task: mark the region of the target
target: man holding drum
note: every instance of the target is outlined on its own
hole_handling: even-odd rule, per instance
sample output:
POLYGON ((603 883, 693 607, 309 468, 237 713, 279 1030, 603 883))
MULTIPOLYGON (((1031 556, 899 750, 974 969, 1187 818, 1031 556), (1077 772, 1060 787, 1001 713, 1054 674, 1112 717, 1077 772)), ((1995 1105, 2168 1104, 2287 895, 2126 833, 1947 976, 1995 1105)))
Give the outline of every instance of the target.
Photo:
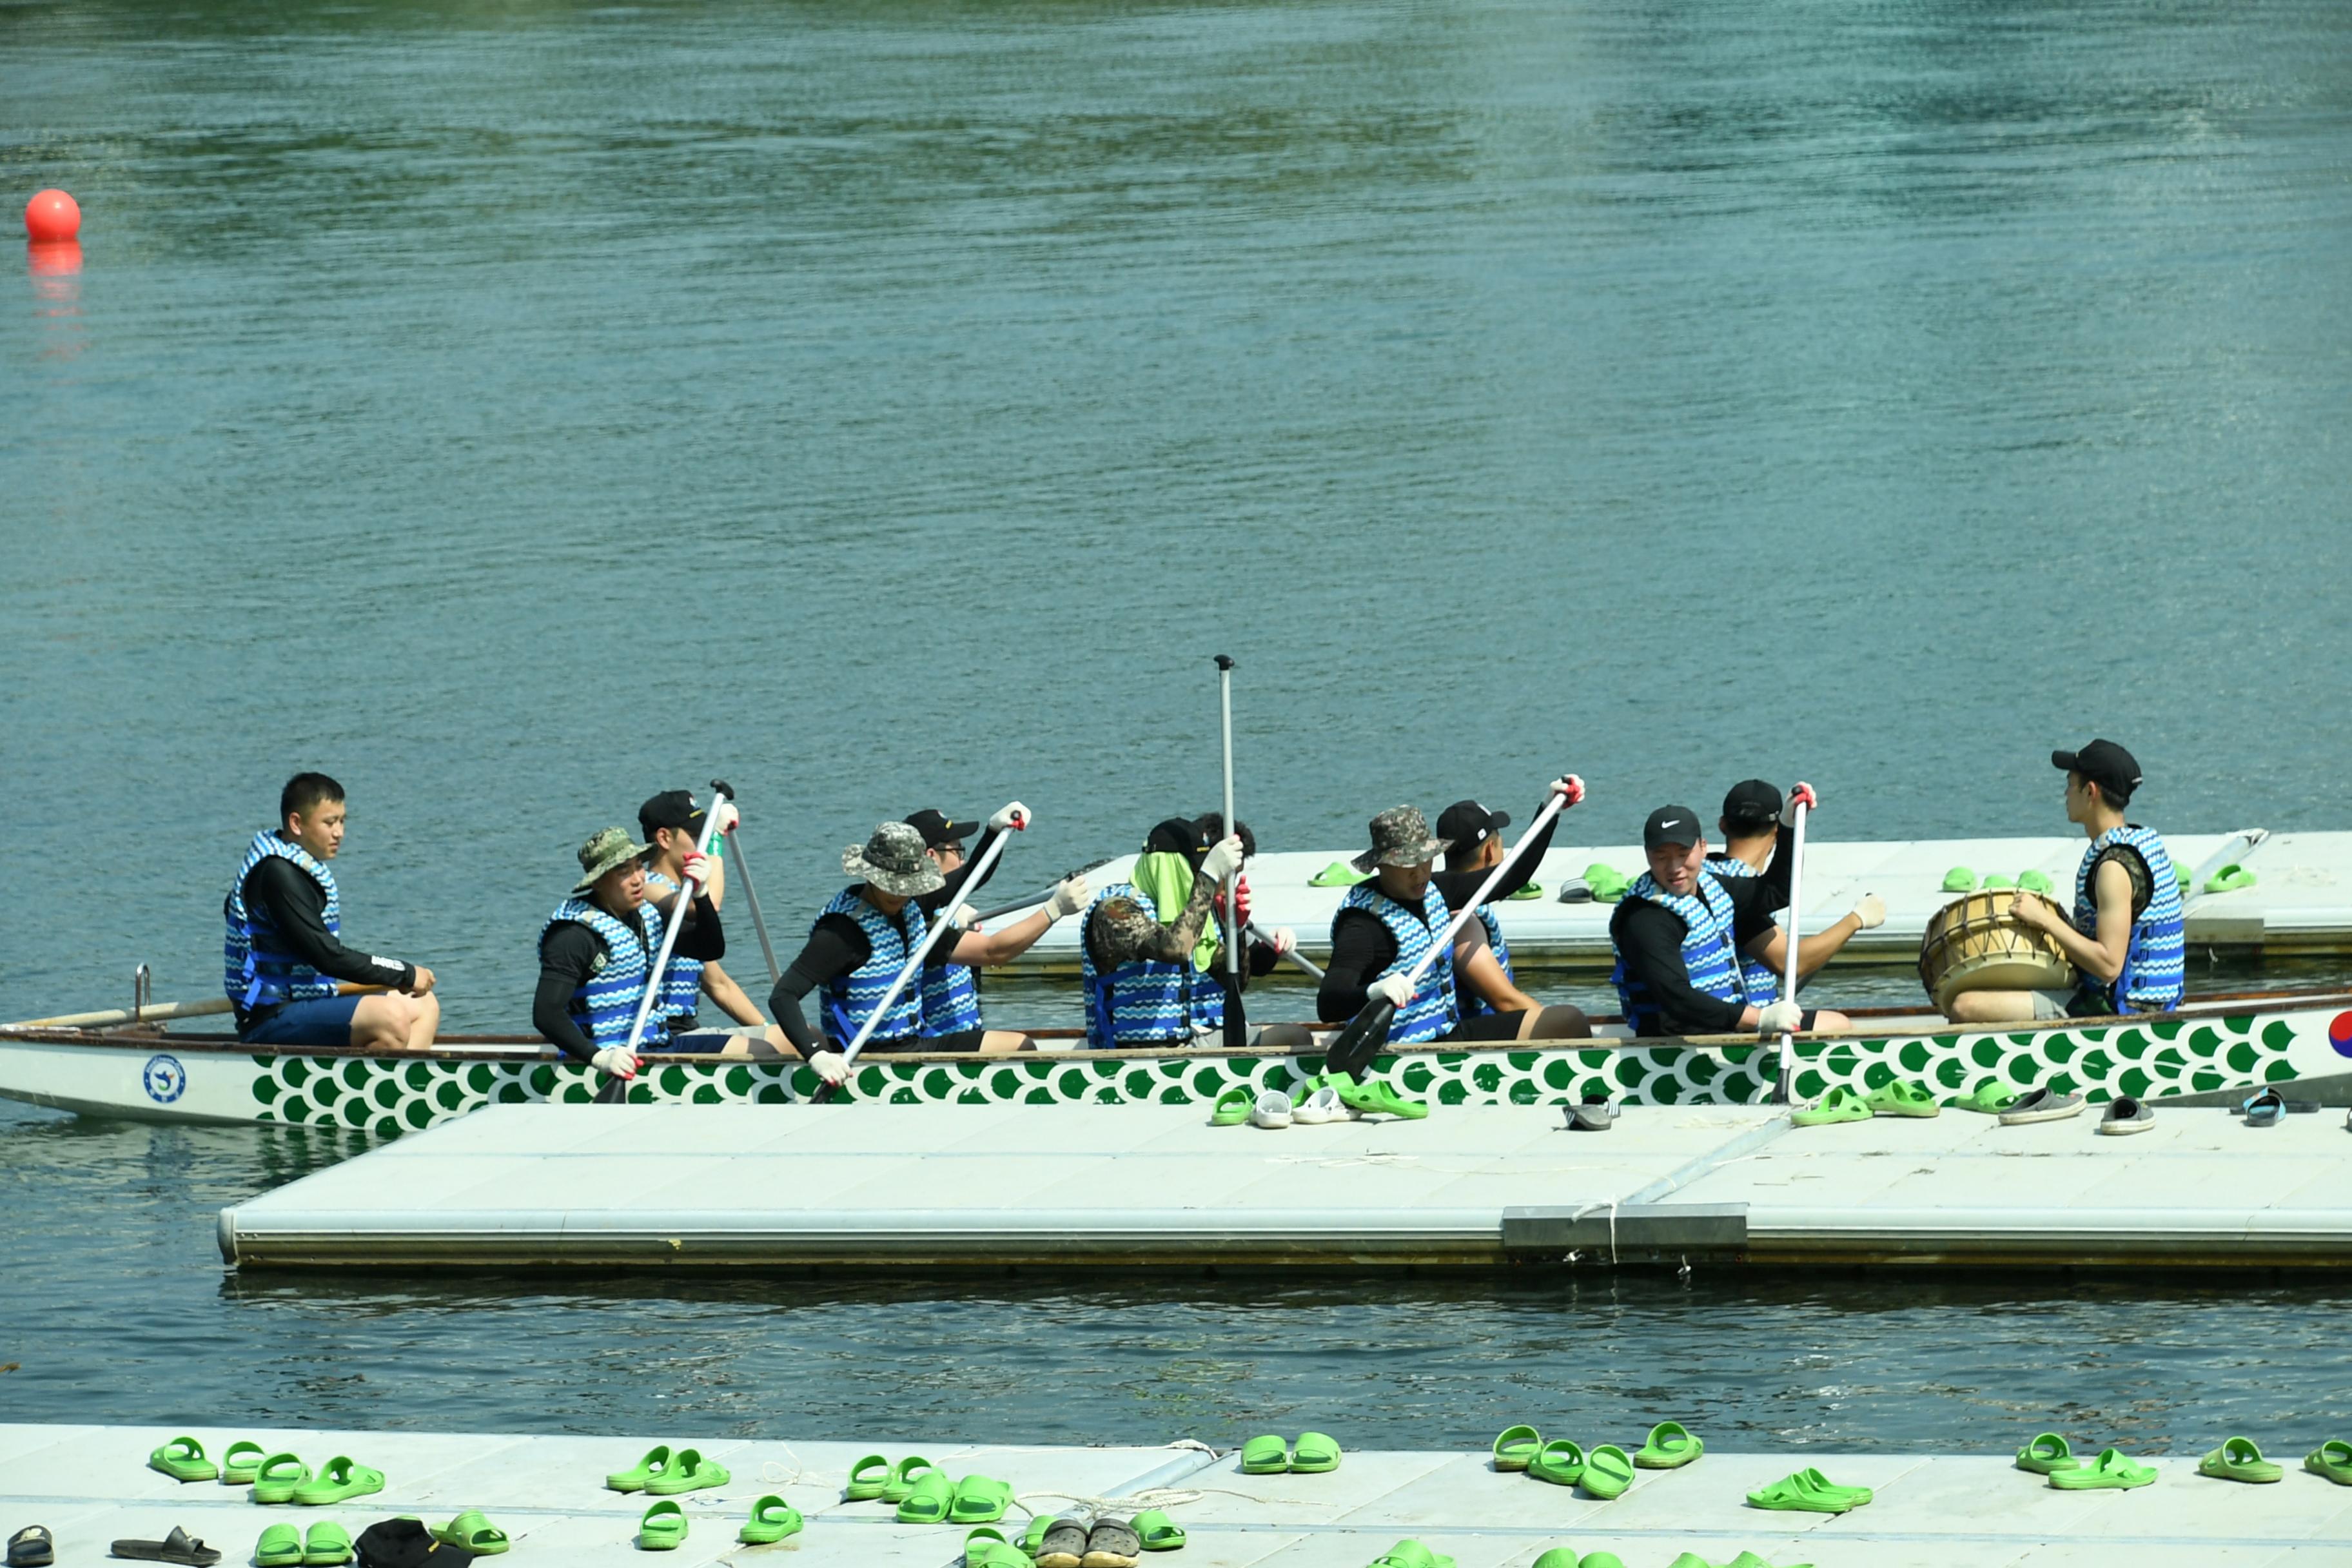
POLYGON ((2039 990, 1969 990, 1954 994, 1945 1011, 1954 1023, 1993 1023, 2168 1011, 2179 1005, 2185 991, 2185 931, 2178 876, 2157 833, 2125 820, 2124 809, 2143 778, 2132 754, 2115 742, 2096 738, 2078 752, 2053 752, 2052 763, 2066 774, 2066 815, 2092 840, 2077 872, 2072 917, 2041 896, 2018 890, 2011 912, 2019 922, 2050 936, 2075 968, 2076 984, 2071 993, 2039 990))

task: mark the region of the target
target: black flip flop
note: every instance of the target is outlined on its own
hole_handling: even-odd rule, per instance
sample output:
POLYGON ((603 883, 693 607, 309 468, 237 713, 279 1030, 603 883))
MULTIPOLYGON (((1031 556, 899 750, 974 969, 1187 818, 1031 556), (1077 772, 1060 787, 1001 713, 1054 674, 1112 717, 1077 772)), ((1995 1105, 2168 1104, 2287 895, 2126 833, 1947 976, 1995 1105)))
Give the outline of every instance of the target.
POLYGON ((53 1537, 46 1527, 36 1524, 25 1527, 11 1536, 7 1543, 5 1559, 6 1568, 46 1568, 55 1563, 53 1537))
POLYGON ((192 1565, 195 1568, 209 1568, 221 1561, 222 1555, 218 1551, 209 1548, 199 1539, 191 1538, 184 1529, 175 1526, 164 1541, 117 1540, 112 1542, 111 1554, 120 1558, 192 1565))

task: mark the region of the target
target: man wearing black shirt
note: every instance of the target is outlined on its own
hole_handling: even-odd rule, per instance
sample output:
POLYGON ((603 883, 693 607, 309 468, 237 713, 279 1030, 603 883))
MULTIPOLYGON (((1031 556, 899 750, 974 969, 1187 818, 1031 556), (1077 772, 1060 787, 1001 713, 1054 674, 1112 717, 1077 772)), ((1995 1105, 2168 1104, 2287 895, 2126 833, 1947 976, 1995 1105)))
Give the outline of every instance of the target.
POLYGON ((716 1031, 671 1035, 661 1006, 652 1007, 632 1052, 629 1037, 647 985, 660 983, 653 969, 667 921, 682 921, 672 948, 674 956, 708 962, 724 957, 725 942, 717 910, 704 890, 709 870, 704 855, 689 849, 681 858, 681 878, 698 891, 690 904, 677 892, 659 905, 646 901, 646 845, 634 842, 616 826, 594 835, 578 852, 583 877, 542 927, 539 947, 541 965, 532 1007, 532 1026, 566 1054, 621 1079, 635 1078, 641 1052, 666 1051, 738 1056, 751 1054, 750 1040, 716 1031))

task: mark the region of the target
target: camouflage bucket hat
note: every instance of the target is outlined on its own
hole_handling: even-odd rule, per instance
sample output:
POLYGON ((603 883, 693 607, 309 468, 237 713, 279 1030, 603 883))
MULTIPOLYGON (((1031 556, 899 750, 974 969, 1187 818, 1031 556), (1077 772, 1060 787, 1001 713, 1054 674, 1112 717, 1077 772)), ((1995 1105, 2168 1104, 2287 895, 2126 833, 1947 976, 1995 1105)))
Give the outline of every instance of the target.
POLYGON ((1370 849, 1352 858, 1351 865, 1360 871, 1372 872, 1381 865, 1408 867, 1428 863, 1451 847, 1450 841, 1432 836, 1424 815, 1416 807, 1402 805, 1379 814, 1370 821, 1370 849))
POLYGON ((648 846, 633 841, 622 827, 613 826, 598 832, 581 847, 577 855, 583 872, 582 879, 572 890, 575 895, 588 893, 598 879, 614 868, 645 855, 648 846))
POLYGON ((845 850, 842 861, 844 870, 882 892, 899 897, 915 897, 939 889, 946 879, 928 853, 921 830, 903 821, 880 824, 864 847, 852 845, 845 850))

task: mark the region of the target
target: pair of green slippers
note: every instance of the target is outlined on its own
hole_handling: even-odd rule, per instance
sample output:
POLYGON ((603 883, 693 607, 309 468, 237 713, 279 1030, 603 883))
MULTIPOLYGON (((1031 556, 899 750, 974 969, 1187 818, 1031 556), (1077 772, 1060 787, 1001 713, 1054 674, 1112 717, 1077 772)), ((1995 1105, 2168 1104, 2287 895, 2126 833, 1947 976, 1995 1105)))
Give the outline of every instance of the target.
POLYGON ((1901 1080, 1893 1080, 1863 1093, 1843 1085, 1832 1087, 1815 1105, 1791 1111, 1790 1121, 1795 1126, 1815 1126, 1843 1122, 1868 1121, 1879 1116, 1921 1119, 1939 1116, 1941 1106, 1925 1085, 1901 1080))
POLYGON ((344 1528, 331 1521, 320 1521, 312 1524, 306 1533, 291 1523, 275 1523, 263 1530, 255 1547, 254 1561, 258 1568, 292 1568, 299 1564, 315 1568, 328 1568, 351 1562, 354 1553, 352 1539, 344 1528))
MULTIPOLYGON (((2110 1447, 2087 1462, 2074 1454, 2068 1440, 2059 1434, 2047 1432, 2037 1435, 2017 1451, 2014 1463, 2017 1469, 2044 1476, 2053 1489, 2073 1490, 2131 1489, 2152 1484, 2158 1478, 2158 1471, 2110 1447)), ((2277 1479, 2276 1468, 2272 1466, 2272 1479, 2277 1479)))
POLYGON ((608 1474, 604 1483, 607 1489, 625 1493, 642 1491, 650 1496, 671 1496, 728 1485, 732 1474, 723 1466, 702 1456, 698 1449, 689 1447, 673 1450, 668 1445, 660 1445, 649 1450, 633 1469, 608 1474))
POLYGON ((1807 1468, 1746 1496, 1748 1505, 1763 1510, 1842 1514, 1872 1502, 1874 1494, 1870 1488, 1842 1487, 1831 1482, 1818 1468, 1807 1468))
MULTIPOLYGON (((1688 1465, 1704 1456, 1705 1443, 1679 1422, 1666 1421, 1654 1426, 1641 1447, 1630 1457, 1633 1467, 1650 1469, 1674 1469, 1688 1465)), ((1504 1429, 1490 1446, 1495 1468, 1503 1472, 1532 1471, 1546 1449, 1559 1447, 1559 1444, 1546 1444, 1535 1427, 1519 1424, 1504 1429)), ((1622 1455, 1622 1450, 1610 1445, 1601 1446, 1622 1455)))
MULTIPOLYGON (((1710 1563, 1694 1552, 1686 1552, 1681 1553, 1669 1564, 1669 1568, 1773 1568, 1772 1564, 1754 1552, 1743 1550, 1727 1563, 1719 1565, 1710 1563)), ((1790 1568, 1812 1568, 1812 1564, 1793 1564, 1790 1568)))
POLYGON ((979 1525, 1001 1521, 1013 1500, 1011 1486, 993 1478, 973 1474, 954 1481, 923 1455, 909 1455, 894 1463, 879 1453, 863 1457, 853 1465, 843 1497, 847 1501, 878 1500, 895 1505, 898 1522, 979 1525))
MULTIPOLYGON (((805 1527, 802 1514, 776 1494, 763 1495, 752 1504, 749 1519, 738 1532, 738 1542, 749 1545, 772 1544, 798 1532, 805 1527)), ((637 1544, 642 1551, 675 1551, 686 1541, 689 1521, 682 1504, 667 1499, 652 1503, 641 1519, 637 1544)), ((464 1542, 451 1542, 463 1547, 464 1542)))
POLYGON ((1246 1441, 1240 1451, 1240 1474, 1253 1475, 1327 1473, 1338 1469, 1342 1456, 1339 1445, 1329 1436, 1312 1431, 1300 1434, 1294 1446, 1276 1435, 1259 1436, 1246 1441))
POLYGON ((148 1462, 149 1468, 184 1483, 208 1481, 217 1479, 228 1486, 250 1486, 268 1452, 259 1444, 247 1439, 231 1443, 217 1465, 207 1456, 202 1443, 193 1436, 182 1434, 152 1451, 148 1462))
POLYGON ((1980 883, 1971 868, 1957 866, 1948 872, 1941 885, 1943 892, 1971 893, 1980 887, 1989 891, 2020 889, 2047 897, 2054 893, 2054 884, 2045 873, 2032 869, 2021 872, 2014 879, 1997 873, 1987 875, 1980 883))

